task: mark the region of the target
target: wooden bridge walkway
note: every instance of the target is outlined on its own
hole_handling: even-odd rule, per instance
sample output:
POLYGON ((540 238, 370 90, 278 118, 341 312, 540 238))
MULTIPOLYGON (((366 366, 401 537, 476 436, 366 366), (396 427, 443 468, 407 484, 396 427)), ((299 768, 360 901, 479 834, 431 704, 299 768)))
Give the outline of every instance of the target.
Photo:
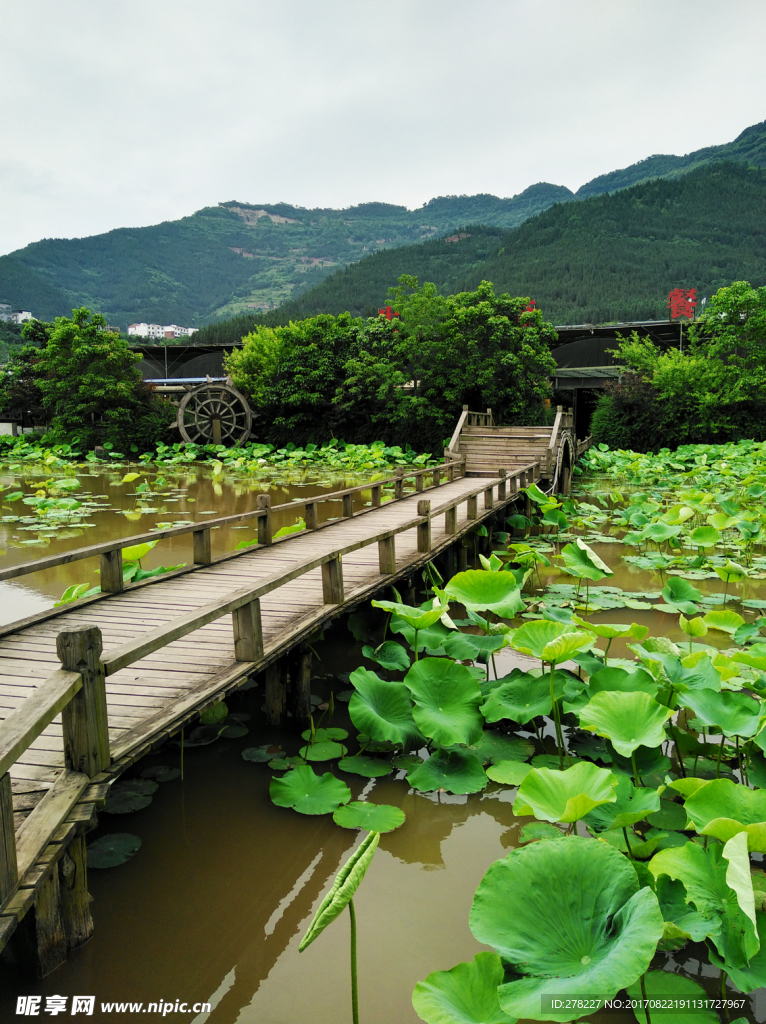
POLYGON ((390 479, 280 507, 304 511, 307 530, 272 541, 269 496, 259 496, 256 511, 101 544, 1 570, 0 581, 98 554, 103 594, 0 628, 0 950, 23 922, 16 946, 25 947, 43 975, 91 935, 84 835, 93 826, 110 784, 124 769, 255 674, 264 673, 267 716, 280 725, 288 709, 299 726, 310 714, 310 655, 301 655, 299 645, 324 624, 398 580, 407 578, 440 552, 456 554, 456 542, 482 520, 516 499, 523 487, 543 477, 552 481, 566 433, 561 414, 547 434, 549 455, 523 463, 523 454, 480 479, 463 475, 467 460, 458 447, 468 417, 491 417, 465 411, 441 467, 425 470, 400 470, 390 479), (194 563, 187 568, 136 585, 122 585, 122 547, 181 533, 192 533, 194 563), (223 522, 256 519, 259 545, 212 560, 209 532, 223 522), (341 501, 343 518, 320 523, 319 506, 327 501, 341 501), (361 492, 369 492, 369 507, 354 514, 351 502, 361 492), (384 503, 384 486, 394 487, 393 499, 384 503))

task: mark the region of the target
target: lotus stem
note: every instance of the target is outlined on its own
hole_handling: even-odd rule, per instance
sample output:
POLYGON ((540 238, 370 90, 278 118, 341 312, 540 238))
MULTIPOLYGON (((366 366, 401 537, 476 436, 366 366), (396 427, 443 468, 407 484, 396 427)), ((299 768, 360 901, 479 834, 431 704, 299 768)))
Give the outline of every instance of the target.
POLYGON ((729 1020, 729 1013, 727 1003, 726 984, 727 972, 721 968, 720 984, 721 982, 721 998, 723 1002, 724 1015, 727 1021, 729 1020))
POLYGON ((631 753, 631 760, 633 773, 634 783, 637 786, 642 785, 642 781, 638 773, 635 755, 635 749, 631 753))
POLYGON ((720 769, 724 743, 725 738, 722 732, 721 737, 721 742, 719 746, 718 756, 716 766, 716 779, 720 778, 720 769))
POLYGON ((418 628, 414 626, 414 644, 415 662, 419 661, 418 660, 418 628))
POLYGON ((640 982, 642 997, 644 1005, 644 1010, 646 1017, 646 1024, 651 1024, 651 1020, 648 1005, 648 999, 645 982, 645 973, 641 975, 640 982))
POLYGON ((624 825, 622 829, 629 857, 631 859, 635 859, 633 855, 631 847, 628 838, 627 829, 624 825))
POLYGON ((352 1017, 353 1024, 359 1024, 358 995, 357 964, 357 939, 356 918, 353 899, 350 899, 348 904, 350 919, 350 955, 351 977, 352 1017))

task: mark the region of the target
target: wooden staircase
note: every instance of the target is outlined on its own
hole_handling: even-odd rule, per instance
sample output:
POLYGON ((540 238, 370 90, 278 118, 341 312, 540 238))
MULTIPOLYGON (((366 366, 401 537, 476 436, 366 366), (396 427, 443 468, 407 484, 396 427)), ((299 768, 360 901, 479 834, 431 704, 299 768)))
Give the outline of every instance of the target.
POLYGON ((465 457, 465 474, 471 476, 496 476, 498 469, 503 468, 511 472, 514 468, 527 465, 532 462, 539 462, 543 475, 552 476, 562 431, 572 428, 572 414, 559 406, 554 426, 498 426, 494 424, 491 408, 484 413, 472 412, 465 406, 448 448, 443 452, 446 458, 457 459, 465 457))

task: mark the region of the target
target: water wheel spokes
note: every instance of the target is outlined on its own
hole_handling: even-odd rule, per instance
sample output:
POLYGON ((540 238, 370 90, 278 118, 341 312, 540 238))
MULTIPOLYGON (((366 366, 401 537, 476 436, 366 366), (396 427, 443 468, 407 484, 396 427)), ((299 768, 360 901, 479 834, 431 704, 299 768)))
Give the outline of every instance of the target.
POLYGON ((252 424, 252 415, 249 405, 243 395, 230 385, 223 383, 206 383, 188 391, 180 403, 177 416, 177 425, 184 441, 201 445, 208 444, 222 444, 228 447, 238 447, 248 439, 252 424))

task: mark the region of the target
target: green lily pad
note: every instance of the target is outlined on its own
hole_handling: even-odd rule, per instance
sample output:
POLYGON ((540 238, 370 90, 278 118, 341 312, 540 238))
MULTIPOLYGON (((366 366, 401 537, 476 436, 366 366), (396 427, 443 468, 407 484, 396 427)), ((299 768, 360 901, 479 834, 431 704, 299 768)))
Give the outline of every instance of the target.
POLYGON ((352 801, 344 806, 339 807, 333 814, 333 819, 337 825, 346 828, 359 828, 374 832, 383 833, 391 831, 401 826, 405 820, 405 814, 400 808, 385 804, 377 804, 369 802, 352 801))
POLYGON ((550 714, 552 707, 550 682, 548 677, 534 677, 527 673, 523 673, 511 680, 494 687, 487 700, 481 705, 480 710, 487 723, 494 723, 506 718, 524 725, 536 716, 550 714))
MULTIPOLYGON (((314 735, 315 742, 334 741, 341 741, 348 738, 348 733, 345 729, 334 727, 316 729, 314 735)), ((308 742, 311 738, 311 730, 307 729, 301 733, 302 738, 308 742)))
POLYGON ((506 785, 513 786, 519 786, 528 773, 532 770, 532 765, 523 762, 515 761, 499 761, 487 768, 486 773, 490 780, 506 785))
POLYGON ((419 1017, 428 1024, 516 1024, 516 1018, 510 1017, 500 1008, 498 997, 498 986, 504 981, 504 971, 499 955, 489 952, 480 952, 469 963, 461 963, 448 971, 436 971, 415 986, 412 998, 413 1006, 419 1017))
POLYGON ((410 754, 406 754, 394 758, 391 763, 398 770, 408 771, 412 768, 424 763, 424 759, 416 755, 410 754))
POLYGON ((279 806, 292 808, 300 813, 311 815, 331 813, 341 805, 349 802, 351 798, 351 790, 344 783, 328 772, 321 776, 316 775, 309 765, 295 767, 283 777, 271 779, 270 794, 273 803, 279 806))
POLYGON ((259 763, 266 763, 274 759, 277 755, 281 755, 280 749, 271 744, 267 744, 262 746, 247 748, 241 752, 241 756, 244 760, 259 763))
POLYGON ((280 757, 276 757, 268 762, 268 767, 273 770, 280 771, 285 771, 300 765, 305 765, 307 762, 302 758, 298 756, 284 756, 280 757))
POLYGON ((606 691, 594 695, 590 702, 580 713, 580 727, 608 738, 617 752, 627 757, 641 745, 651 747, 659 746, 665 739, 665 722, 674 714, 671 710, 655 701, 647 694, 640 691, 629 693, 606 691))
POLYGON ((482 699, 478 684, 466 668, 448 659, 424 658, 414 664, 405 677, 404 684, 411 692, 415 704, 412 714, 418 729, 441 746, 463 743, 468 744, 476 742, 482 734, 483 722, 478 707, 482 699))
POLYGON ((371 778, 383 777, 393 772, 393 765, 389 762, 362 754, 358 754, 350 757, 345 757, 338 762, 338 767, 343 771, 371 778))
POLYGON ((301 747, 299 751, 300 756, 307 761, 316 762, 331 760, 344 757, 347 752, 347 748, 341 744, 333 741, 325 740, 301 747))
POLYGON ((134 835, 122 833, 114 833, 102 836, 87 846, 87 863, 89 869, 104 869, 122 865, 132 858, 141 846, 141 839, 134 835))
POLYGON ((532 768, 520 784, 514 806, 514 815, 533 815, 539 820, 567 823, 579 820, 601 804, 615 801, 618 778, 608 770, 584 761, 575 764, 563 771, 544 768, 532 768))
POLYGON ((565 838, 563 832, 554 825, 544 822, 538 821, 534 821, 522 826, 519 832, 519 843, 524 844, 530 842, 542 840, 553 840, 565 838))
POLYGON ((365 645, 362 649, 362 656, 375 662, 388 671, 400 671, 405 672, 409 669, 411 661, 404 647, 394 641, 386 641, 376 648, 365 645))
POLYGON ((131 779, 112 783, 103 810, 111 814, 126 814, 145 808, 152 802, 152 796, 159 787, 157 782, 149 779, 131 779))
POLYGON ((425 741, 418 729, 412 715, 413 707, 409 690, 404 684, 381 680, 376 674, 361 667, 350 674, 355 691, 349 703, 349 713, 354 724, 362 733, 378 741, 389 741, 408 749, 421 746, 425 741))
MULTIPOLYGON (((762 911, 756 911, 756 918, 757 930, 760 941, 760 948, 751 958, 748 964, 742 967, 734 967, 719 957, 714 949, 710 949, 710 958, 712 965, 726 971, 739 990, 744 993, 749 993, 766 987, 766 913, 762 911)), ((737 1020, 744 1021, 744 1017, 737 1020)))
MULTIPOLYGON (((696 1001, 701 1009, 686 1009, 675 1012, 662 1012, 662 1019, 665 1024, 719 1024, 719 1014, 713 1009, 704 1009, 705 1004, 710 998, 707 992, 700 984, 685 976, 664 971, 649 971, 644 978, 646 995, 649 1000, 668 1001, 671 1006, 671 1000, 688 1000, 687 1006, 694 1007, 696 1001)), ((643 990, 638 980, 626 990, 630 998, 637 1001, 637 1007, 634 1012, 639 1024, 646 1024, 647 1019, 651 1020, 651 1009, 648 1018, 646 1011, 641 1008, 642 994, 643 990)))
POLYGON ((141 777, 161 783, 172 781, 180 777, 181 773, 179 768, 174 768, 162 765, 145 768, 141 773, 141 777))
POLYGON ((512 618, 525 608, 519 585, 511 573, 503 572, 489 572, 485 570, 468 570, 457 574, 447 583, 444 592, 445 596, 460 603, 468 610, 493 613, 502 618, 512 618))
POLYGON ((488 779, 479 760, 472 754, 466 751, 455 750, 449 751, 439 750, 421 765, 411 769, 407 775, 407 780, 412 787, 422 792, 432 792, 441 789, 457 794, 467 794, 481 791, 488 785, 488 779))
POLYGON ((760 708, 759 703, 744 693, 734 692, 718 692, 708 689, 683 692, 679 697, 679 704, 692 709, 698 719, 709 727, 718 726, 725 736, 753 737, 758 730, 760 708))
POLYGON ((686 799, 684 807, 689 819, 700 834, 712 836, 725 843, 735 835, 746 831, 748 839, 748 851, 766 853, 766 791, 750 789, 727 779, 712 779, 686 799))

